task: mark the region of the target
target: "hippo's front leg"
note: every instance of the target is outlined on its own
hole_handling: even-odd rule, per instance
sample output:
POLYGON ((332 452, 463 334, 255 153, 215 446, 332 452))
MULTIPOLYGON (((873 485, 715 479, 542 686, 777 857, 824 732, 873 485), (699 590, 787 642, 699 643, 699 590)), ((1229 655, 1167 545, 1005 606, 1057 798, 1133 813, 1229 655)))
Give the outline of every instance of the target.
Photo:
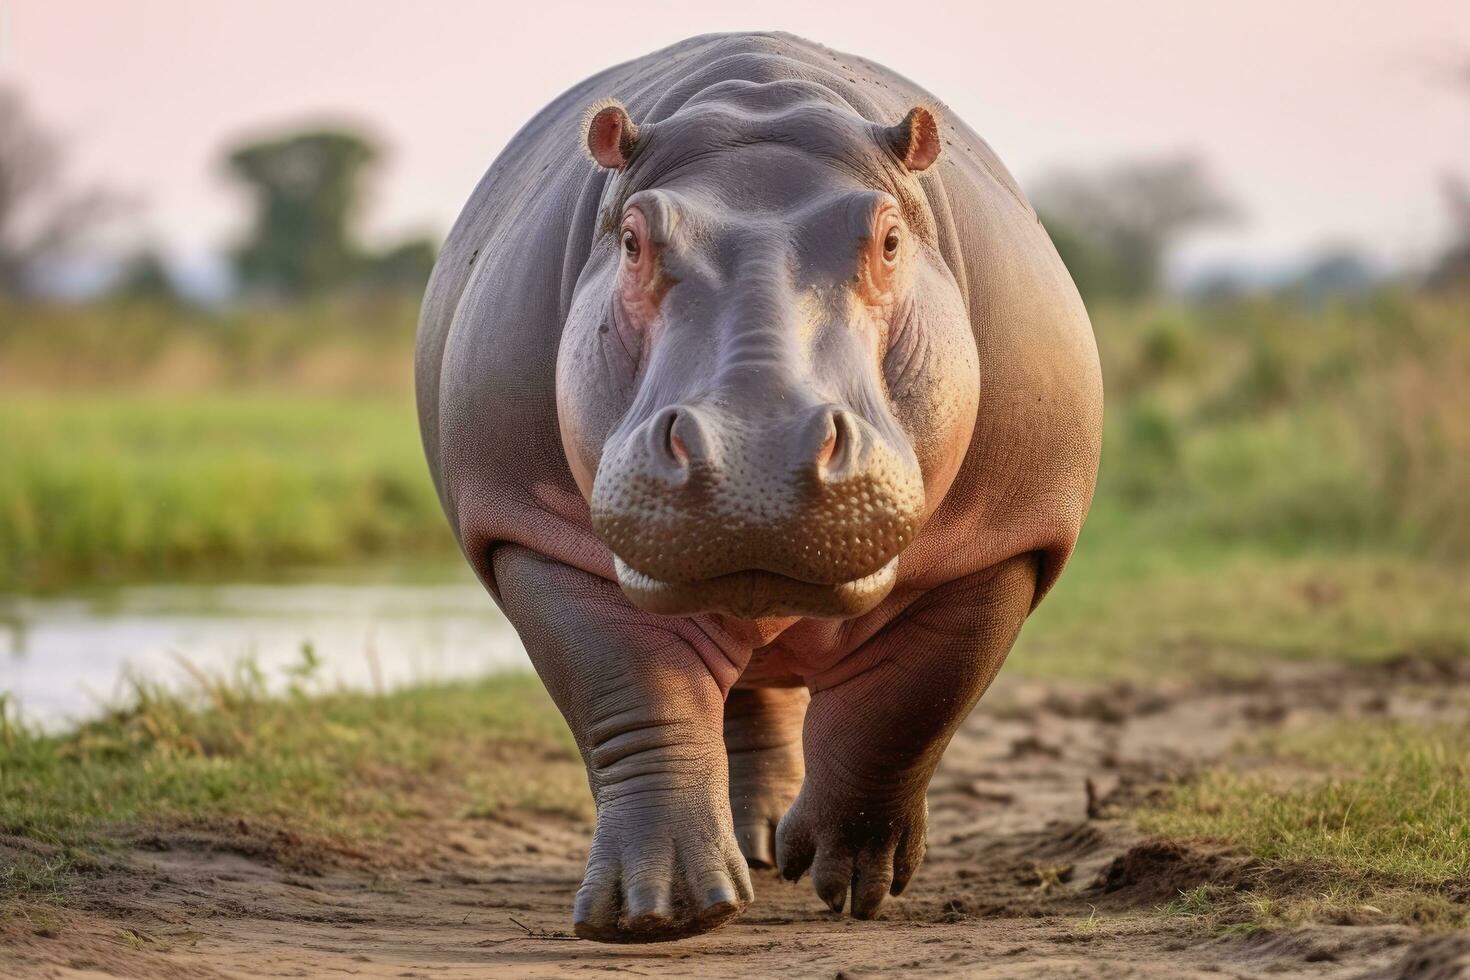
POLYGON ((888 894, 900 894, 924 857, 927 820, 926 788, 950 738, 999 670, 1030 608, 1037 576, 1036 559, 1028 554, 923 595, 886 628, 843 662, 844 679, 827 688, 818 683, 807 712, 803 736, 806 773, 801 791, 777 829, 777 862, 784 876, 794 881, 810 868, 818 895, 835 911, 841 911, 850 892, 854 917, 872 918, 888 894))
POLYGON ((596 806, 596 828, 584 879, 575 901, 574 926, 579 937, 610 942, 667 941, 708 930, 739 913, 753 897, 745 861, 733 833, 722 722, 724 695, 740 669, 692 620, 658 617, 633 608, 612 583, 511 545, 496 550, 493 568, 504 606, 580 746, 596 806))

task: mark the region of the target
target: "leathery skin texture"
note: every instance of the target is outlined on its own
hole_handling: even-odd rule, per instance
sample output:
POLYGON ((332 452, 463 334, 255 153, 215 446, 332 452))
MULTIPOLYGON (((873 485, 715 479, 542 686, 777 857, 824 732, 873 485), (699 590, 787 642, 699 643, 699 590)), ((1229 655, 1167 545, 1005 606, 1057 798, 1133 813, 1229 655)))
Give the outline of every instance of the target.
POLYGON ((1065 567, 1091 499, 1100 448, 1102 392, 1092 331, 1072 283, 1023 194, 987 145, 930 94, 878 65, 786 34, 700 36, 595 75, 558 98, 518 132, 475 190, 441 253, 423 307, 415 368, 425 450, 442 503, 468 559, 512 623, 580 745, 596 806, 596 828, 571 917, 578 936, 616 943, 675 939, 719 926, 754 900, 748 867, 776 866, 789 879, 807 875, 830 908, 868 919, 909 882, 924 858, 927 784, 952 734, 996 674, 1025 619, 1065 567))

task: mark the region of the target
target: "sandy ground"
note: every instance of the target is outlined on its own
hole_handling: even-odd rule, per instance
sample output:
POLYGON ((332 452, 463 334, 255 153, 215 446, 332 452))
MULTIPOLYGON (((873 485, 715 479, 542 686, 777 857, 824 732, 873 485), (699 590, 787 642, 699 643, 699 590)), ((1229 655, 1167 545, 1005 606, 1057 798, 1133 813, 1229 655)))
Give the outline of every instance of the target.
POLYGON ((57 925, 22 929, 0 939, 0 975, 22 977, 558 977, 609 973, 689 977, 1035 976, 1470 977, 1470 936, 1423 936, 1403 926, 1335 925, 1290 932, 1222 937, 1157 909, 1184 890, 1205 882, 1244 888, 1262 871, 1243 858, 1198 846, 1146 840, 1116 813, 1120 806, 1228 750, 1243 735, 1262 726, 1307 723, 1326 715, 1464 710, 1449 692, 1470 679, 1462 667, 1415 661, 1361 671, 1301 666, 1280 668, 1259 682, 1145 689, 1126 686, 1074 690, 1002 680, 957 736, 932 787, 929 858, 906 895, 888 905, 880 921, 858 922, 826 912, 805 880, 791 886, 768 872, 755 873, 757 900, 743 917, 712 934, 677 943, 615 947, 580 941, 569 935, 569 912, 591 828, 566 818, 526 815, 489 819, 423 819, 412 822, 387 858, 329 850, 243 824, 141 834, 120 866, 102 874, 57 925))

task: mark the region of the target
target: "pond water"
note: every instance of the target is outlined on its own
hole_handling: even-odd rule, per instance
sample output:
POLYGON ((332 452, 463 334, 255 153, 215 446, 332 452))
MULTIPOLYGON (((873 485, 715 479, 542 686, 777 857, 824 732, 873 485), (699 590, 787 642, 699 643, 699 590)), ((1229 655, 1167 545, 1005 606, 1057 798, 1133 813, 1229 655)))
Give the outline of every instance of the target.
POLYGON ((497 670, 530 668, 518 637, 481 586, 470 577, 439 577, 430 581, 298 582, 283 584, 150 585, 55 597, 0 596, 0 688, 26 721, 52 729, 95 714, 124 694, 128 676, 186 688, 193 672, 226 674, 248 659, 278 688, 290 683, 290 667, 302 664, 305 644, 320 662, 313 684, 380 691, 417 682, 481 675, 497 670))

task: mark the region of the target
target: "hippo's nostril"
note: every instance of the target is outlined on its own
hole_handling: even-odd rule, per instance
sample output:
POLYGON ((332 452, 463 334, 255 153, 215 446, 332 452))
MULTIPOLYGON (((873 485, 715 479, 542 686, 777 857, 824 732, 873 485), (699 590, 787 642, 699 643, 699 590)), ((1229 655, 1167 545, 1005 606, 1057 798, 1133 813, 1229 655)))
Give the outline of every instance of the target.
POLYGON ((678 424, 681 417, 678 409, 669 409, 661 416, 657 429, 660 446, 666 456, 682 467, 688 465, 688 448, 678 431, 678 424))
POLYGON ((694 465, 704 462, 707 454, 706 440, 697 411, 690 405, 664 407, 646 426, 649 452, 657 462, 670 470, 670 475, 676 473, 687 474, 694 465))
POLYGON ((819 473, 825 472, 836 453, 838 449, 840 430, 834 422, 832 415, 828 414, 826 418, 826 422, 824 439, 817 451, 816 463, 819 473))
POLYGON ((856 424, 850 413, 841 409, 833 409, 824 413, 824 438, 818 449, 816 460, 818 474, 827 481, 841 479, 847 472, 854 457, 858 435, 856 424))

